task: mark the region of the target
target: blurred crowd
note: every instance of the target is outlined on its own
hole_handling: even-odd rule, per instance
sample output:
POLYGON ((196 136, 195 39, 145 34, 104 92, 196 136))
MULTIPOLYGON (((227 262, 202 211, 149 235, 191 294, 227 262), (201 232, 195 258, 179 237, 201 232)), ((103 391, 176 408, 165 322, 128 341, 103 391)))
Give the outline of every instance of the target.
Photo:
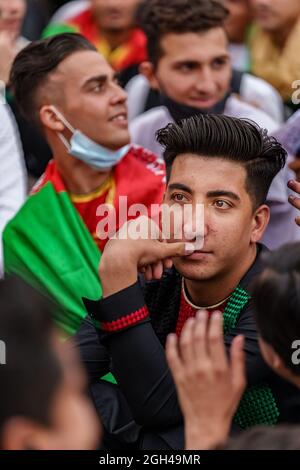
POLYGON ((0 0, 0 351, 6 352, 0 359, 0 449, 189 449, 300 449, 300 197, 300 2, 295 0, 0 0), (188 206, 192 209, 191 220, 181 222, 181 237, 170 210, 183 214, 188 206), (169 236, 164 232, 164 217, 168 217, 169 236), (196 208, 202 206, 202 224, 196 208), (159 207, 167 207, 167 216, 159 207))

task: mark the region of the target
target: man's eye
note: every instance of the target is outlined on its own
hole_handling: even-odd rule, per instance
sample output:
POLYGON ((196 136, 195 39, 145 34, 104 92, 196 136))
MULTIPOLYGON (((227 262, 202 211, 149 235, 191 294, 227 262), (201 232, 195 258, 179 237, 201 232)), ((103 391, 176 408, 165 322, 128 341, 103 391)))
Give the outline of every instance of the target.
POLYGON ((227 209, 231 208, 231 205, 227 202, 223 200, 218 200, 214 202, 214 204, 217 208, 222 209, 227 209))
POLYGON ((177 202, 182 202, 186 200, 186 198, 183 194, 179 193, 174 193, 171 197, 171 199, 177 202))
POLYGON ((103 85, 101 84, 97 84, 93 89, 92 91, 97 93, 102 91, 103 89, 103 85))
POLYGON ((118 76, 114 78, 113 81, 115 84, 121 87, 122 85, 121 86, 120 76, 119 78, 118 76))
POLYGON ((182 64, 179 68, 180 71, 186 73, 184 72, 189 72, 194 70, 195 69, 195 65, 193 64, 185 63, 187 64, 182 64))
POLYGON ((227 60, 223 59, 216 59, 212 64, 213 68, 217 69, 220 68, 224 67, 227 63, 227 60))

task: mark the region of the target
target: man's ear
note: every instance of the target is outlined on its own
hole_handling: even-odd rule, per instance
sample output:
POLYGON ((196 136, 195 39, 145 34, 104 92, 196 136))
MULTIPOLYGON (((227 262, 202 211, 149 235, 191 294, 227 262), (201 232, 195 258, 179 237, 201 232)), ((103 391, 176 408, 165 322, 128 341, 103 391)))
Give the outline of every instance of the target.
POLYGON ((150 62, 149 61, 145 61, 140 64, 139 69, 140 73, 146 77, 152 89, 159 90, 159 84, 156 78, 155 73, 154 65, 150 62))
MULTIPOLYGON (((281 377, 282 377, 291 382, 294 382, 294 375, 286 366, 281 358, 273 348, 272 347, 272 352, 270 356, 271 366, 272 369, 281 377)), ((297 380, 296 384, 298 388, 299 382, 297 380)))
POLYGON ((285 366, 279 355, 274 351, 273 358, 273 364, 274 370, 278 370, 279 371, 283 369, 284 368, 285 370, 285 366))
POLYGON ((44 435, 46 430, 32 421, 23 417, 16 416, 11 418, 4 424, 2 432, 2 438, 1 447, 5 450, 41 450, 45 448, 43 435, 44 435))
POLYGON ((253 217, 253 221, 251 237, 251 241, 252 243, 256 243, 260 241, 263 236, 266 229, 268 225, 270 218, 270 210, 268 206, 264 204, 259 207, 255 212, 253 217))
POLYGON ((294 373, 286 366, 284 362, 278 354, 273 347, 268 344, 259 336, 258 340, 261 352, 264 359, 268 366, 279 376, 292 383, 298 387, 296 388, 300 388, 300 383, 299 376, 294 373))
POLYGON ((273 347, 263 340, 261 336, 259 336, 258 341, 260 349, 260 350, 265 361, 273 370, 277 370, 282 368, 283 364, 283 363, 281 359, 276 352, 273 347))
POLYGON ((64 131, 65 127, 65 126, 57 116, 54 111, 52 106, 48 105, 46 105, 41 108, 39 113, 41 122, 46 128, 56 132, 60 132, 64 131))

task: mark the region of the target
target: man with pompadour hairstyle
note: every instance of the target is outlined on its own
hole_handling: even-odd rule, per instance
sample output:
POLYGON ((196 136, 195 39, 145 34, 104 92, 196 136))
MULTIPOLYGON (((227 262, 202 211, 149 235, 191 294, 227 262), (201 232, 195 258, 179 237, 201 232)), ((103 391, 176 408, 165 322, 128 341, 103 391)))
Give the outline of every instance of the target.
MULTIPOLYGON (((223 315, 225 347, 229 350, 234 339, 241 334, 245 337, 247 387, 232 425, 243 429, 259 424, 273 425, 281 421, 299 420, 300 416, 293 416, 292 399, 299 396, 298 390, 277 377, 264 362, 259 350, 251 296, 251 284, 263 268, 263 253, 268 250, 260 242, 269 221, 270 210, 266 203, 266 197, 273 179, 285 164, 286 153, 279 143, 252 122, 219 115, 199 115, 168 126, 158 132, 158 140, 165 147, 164 155, 167 166, 167 188, 163 202, 170 208, 192 208, 192 220, 182 220, 182 237, 178 239, 174 225, 166 241, 124 238, 111 240, 106 246, 100 264, 99 270, 103 291, 103 299, 99 302, 85 302, 92 318, 100 322, 100 333, 87 321, 78 334, 77 340, 91 377, 111 371, 117 380, 118 387, 95 382, 91 389, 100 415, 104 415, 104 425, 112 435, 127 442, 129 437, 122 434, 125 424, 131 429, 130 439, 142 448, 183 449, 183 434, 182 419, 171 374, 167 366, 164 349, 167 337, 171 333, 181 336, 184 325, 202 309, 207 310, 210 317, 216 310, 223 315), (196 227, 196 207, 200 204, 203 209, 204 219, 203 228, 196 227), (112 359, 111 368, 104 367, 104 348, 112 359), (146 281, 141 284, 138 280, 138 271, 144 272, 146 281), (107 402, 111 407, 111 412, 107 414, 107 402), (134 427, 134 419, 142 428, 134 427), (190 226, 195 227, 191 238, 190 226), (97 333, 101 341, 97 346, 97 333)), ((132 222, 132 228, 149 224, 146 219, 132 222)))

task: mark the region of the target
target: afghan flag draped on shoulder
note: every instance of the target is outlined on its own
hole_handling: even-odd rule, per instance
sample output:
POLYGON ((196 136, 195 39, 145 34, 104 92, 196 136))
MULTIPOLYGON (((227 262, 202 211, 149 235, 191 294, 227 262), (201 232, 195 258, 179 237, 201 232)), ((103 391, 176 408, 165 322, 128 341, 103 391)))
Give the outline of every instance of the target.
MULTIPOLYGON (((6 227, 3 236, 5 273, 16 274, 54 300, 60 306, 55 321, 66 335, 74 335, 87 314, 82 298, 96 301, 101 298, 102 292, 98 274, 98 266, 102 255, 93 235, 93 227, 88 227, 67 190, 58 172, 54 161, 50 162, 44 175, 36 186, 24 205, 15 217, 6 227)), ((158 163, 154 155, 138 147, 132 147, 128 154, 114 170, 112 180, 114 204, 118 210, 118 201, 120 196, 128 196, 128 204, 141 203, 148 207, 161 202, 164 190, 164 166, 158 163)), ((95 228, 97 223, 95 204, 107 201, 104 193, 90 201, 92 214, 89 214, 89 226, 93 216, 95 228)), ((84 212, 88 213, 88 202, 84 212)), ((108 193, 111 198, 111 190, 107 188, 108 193)))

